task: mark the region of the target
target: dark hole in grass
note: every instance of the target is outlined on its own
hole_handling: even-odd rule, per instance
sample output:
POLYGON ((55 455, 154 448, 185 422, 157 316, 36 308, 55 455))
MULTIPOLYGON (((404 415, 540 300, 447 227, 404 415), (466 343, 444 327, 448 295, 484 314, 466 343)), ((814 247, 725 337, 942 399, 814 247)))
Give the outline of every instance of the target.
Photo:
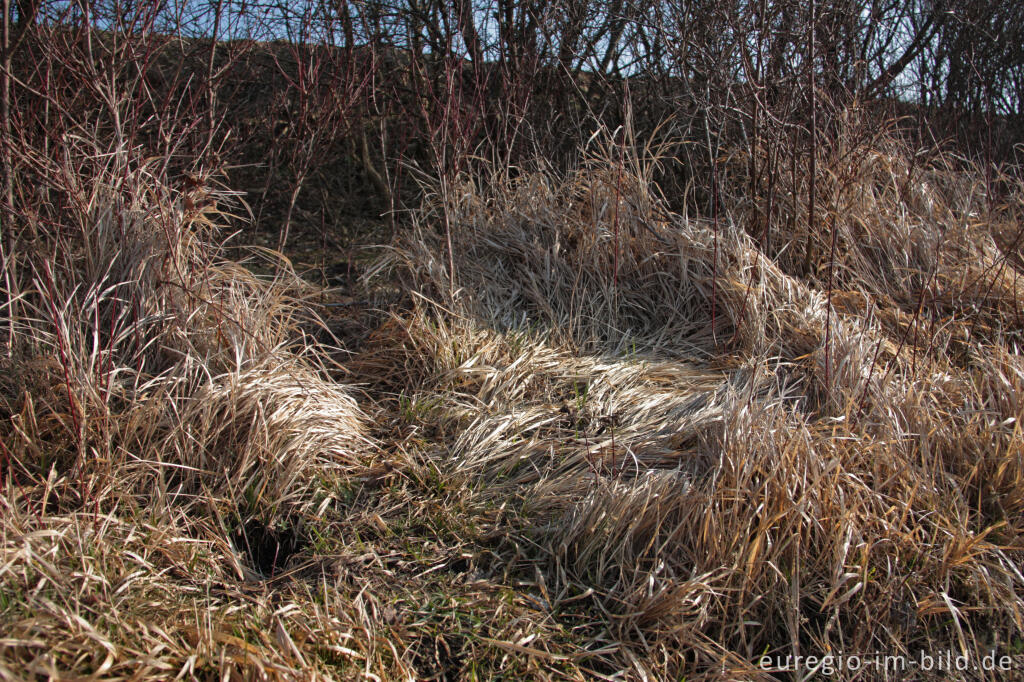
POLYGON ((43 500, 42 510, 44 514, 51 515, 69 514, 81 510, 84 505, 82 491, 73 486, 67 479, 63 479, 50 489, 43 500))
POLYGON ((451 563, 449 567, 450 572, 457 575, 467 573, 471 568, 471 564, 469 558, 460 556, 451 563))
POLYGON ((238 550, 248 561, 252 567, 264 576, 272 577, 284 567, 292 556, 308 545, 308 538, 301 534, 296 524, 290 523, 277 529, 256 519, 250 519, 242 526, 235 529, 232 534, 232 540, 238 550))

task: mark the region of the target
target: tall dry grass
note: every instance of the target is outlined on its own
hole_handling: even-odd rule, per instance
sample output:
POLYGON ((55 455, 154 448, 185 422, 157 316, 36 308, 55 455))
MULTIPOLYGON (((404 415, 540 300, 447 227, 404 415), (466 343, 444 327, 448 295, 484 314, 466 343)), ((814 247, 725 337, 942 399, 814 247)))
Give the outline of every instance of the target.
MULTIPOLYGON (((329 501, 330 481, 365 466, 374 453, 362 413, 346 388, 329 380, 303 332, 311 318, 301 302, 310 288, 278 262, 274 279, 260 278, 224 258, 216 240, 230 196, 222 191, 172 187, 154 160, 140 159, 135 150, 79 140, 57 160, 26 154, 19 162, 50 183, 38 191, 39 204, 15 214, 5 229, 0 440, 3 445, 2 609, 5 632, 0 670, 2 677, 137 674, 160 677, 261 667, 271 677, 298 675, 306 660, 298 645, 280 648, 292 627, 314 631, 334 627, 307 609, 258 606, 239 613, 237 599, 246 582, 285 572, 289 553, 308 540, 305 527, 329 501), (249 645, 238 634, 265 630, 277 638, 273 647, 249 645)), ((308 603, 309 594, 283 598, 308 603)))
POLYGON ((444 439, 426 455, 467 494, 518 514, 504 531, 512 544, 506 555, 552 618, 575 624, 591 670, 645 679, 769 677, 755 662, 763 655, 970 653, 977 662, 990 648, 1016 655, 1021 641, 1022 596, 1020 491, 1022 482, 1018 297, 1019 186, 996 207, 980 192, 983 175, 941 158, 920 165, 913 151, 883 136, 869 149, 837 146, 818 163, 818 231, 808 236, 805 216, 788 216, 783 208, 807 206, 808 179, 783 178, 791 193, 771 216, 755 215, 760 203, 727 189, 720 221, 670 214, 650 177, 660 158, 633 144, 625 155, 611 144, 566 175, 543 171, 464 178, 447 202, 427 203, 424 221, 383 258, 378 273, 394 272, 416 294, 411 312, 385 326, 354 367, 419 409, 416 420, 444 439), (808 238, 825 261, 801 265, 808 238), (452 243, 435 229, 443 212, 452 243), (770 239, 749 228, 769 220, 770 239))

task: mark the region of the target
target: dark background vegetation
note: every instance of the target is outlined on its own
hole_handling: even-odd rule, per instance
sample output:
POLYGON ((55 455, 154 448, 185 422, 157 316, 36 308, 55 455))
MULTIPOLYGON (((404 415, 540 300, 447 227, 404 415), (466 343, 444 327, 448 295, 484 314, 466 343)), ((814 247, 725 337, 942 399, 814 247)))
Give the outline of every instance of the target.
POLYGON ((631 130, 635 139, 671 142, 675 161, 660 168, 659 182, 672 208, 713 209, 720 192, 743 193, 769 211, 787 189, 779 186, 780 169, 795 171, 830 153, 830 139, 851 127, 851 111, 866 139, 881 129, 902 134, 922 149, 952 151, 966 160, 1010 168, 1017 162, 1024 128, 1024 5, 1004 0, 860 0, 819 2, 640 0, 525 2, 518 0, 437 0, 267 3, 243 0, 106 2, 7 1, 3 42, 3 152, 6 209, 29 213, 49 204, 33 195, 48 162, 60 157, 69 138, 86 130, 165 159, 168 175, 199 187, 218 182, 244 193, 258 228, 283 246, 299 234, 323 234, 326 248, 359 227, 359 218, 397 217, 417 203, 423 178, 448 180, 482 162, 518 169, 540 164, 565 167, 597 128, 631 130))

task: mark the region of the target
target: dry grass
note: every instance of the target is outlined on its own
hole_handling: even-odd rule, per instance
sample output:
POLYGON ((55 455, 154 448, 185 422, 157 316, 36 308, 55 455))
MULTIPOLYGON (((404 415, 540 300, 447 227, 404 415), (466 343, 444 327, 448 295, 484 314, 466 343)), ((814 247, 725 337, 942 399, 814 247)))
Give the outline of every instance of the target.
MULTIPOLYGON (((978 175, 937 162, 917 167, 908 151, 883 138, 866 152, 837 153, 820 164, 821 224, 837 231, 835 257, 801 270, 802 217, 773 212, 767 242, 756 231, 759 202, 728 192, 720 221, 671 214, 653 184, 659 150, 605 144, 566 176, 544 171, 463 179, 425 205, 414 225, 366 276, 369 282, 401 283, 407 298, 338 369, 310 337, 311 293, 282 258, 265 279, 223 259, 214 242, 229 196, 169 187, 155 168, 124 151, 83 148, 53 169, 49 212, 23 221, 5 245, 0 437, 4 467, 0 545, 0 676, 403 679, 775 679, 757 664, 761 656, 939 652, 1019 654, 1024 640, 1022 413, 1024 368, 1018 354, 1019 187, 999 206, 978 198, 978 175), (451 225, 451 252, 437 225, 451 225)), ((807 184, 791 177, 779 206, 802 206, 807 184)), ((830 254, 831 233, 812 234, 816 254, 830 254)))
MULTIPOLYGON (((576 623, 583 647, 611 670, 651 679, 695 674, 745 679, 765 675, 754 663, 762 654, 970 652, 976 661, 991 647, 1015 655, 1021 645, 1021 459, 1017 282, 1016 199, 990 213, 978 197, 978 176, 937 163, 914 169, 897 143, 885 140, 851 168, 822 163, 823 224, 838 230, 833 285, 826 278, 826 262, 801 275, 798 259, 765 250, 739 226, 749 224, 749 205, 738 201, 719 224, 668 214, 649 181, 656 159, 608 154, 563 177, 543 172, 467 180, 450 205, 431 208, 449 213, 456 288, 450 288, 445 242, 427 221, 382 261, 419 294, 414 311, 356 363, 357 370, 405 387, 404 399, 427 408, 416 419, 451 444, 435 452, 436 462, 471 494, 517 510, 523 557, 553 616, 576 623)), ((773 226, 773 244, 801 245, 807 237, 784 213, 773 226)), ((823 231, 817 253, 828 254, 829 234, 823 231)))
MULTIPOLYGON (((300 279, 284 271, 275 281, 260 281, 238 266, 220 262, 210 239, 218 216, 213 197, 203 206, 162 183, 151 166, 119 151, 107 154, 84 149, 80 158, 65 160, 67 182, 49 188, 65 207, 56 224, 43 219, 20 225, 23 248, 6 256, 5 370, 2 398, 5 476, 3 498, 4 676, 23 670, 42 675, 120 675, 137 671, 157 676, 259 664, 274 678, 304 669, 300 645, 282 646, 298 614, 307 632, 328 632, 333 625, 306 609, 257 602, 239 612, 233 596, 260 567, 239 557, 248 538, 235 537, 253 522, 294 533, 328 501, 323 482, 368 463, 376 452, 366 434, 365 419, 350 395, 301 354, 300 279), (244 637, 257 633, 265 640, 248 643, 244 637)), ((288 598, 309 604, 309 594, 288 598)), ((270 557, 270 572, 282 570, 270 557)))

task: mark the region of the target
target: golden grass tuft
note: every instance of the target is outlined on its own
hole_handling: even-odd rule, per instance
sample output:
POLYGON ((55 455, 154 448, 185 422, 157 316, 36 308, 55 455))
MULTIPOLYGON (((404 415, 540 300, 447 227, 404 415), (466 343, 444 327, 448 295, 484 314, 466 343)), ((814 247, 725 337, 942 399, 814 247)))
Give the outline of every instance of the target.
POLYGON ((284 591, 285 607, 250 597, 251 586, 286 570, 287 556, 261 568, 244 536, 253 521, 298 537, 273 549, 308 545, 307 528, 330 501, 331 484, 369 463, 375 451, 363 415, 346 388, 329 380, 303 337, 305 284, 285 268, 272 280, 258 279, 240 266, 222 260, 212 240, 220 217, 216 202, 231 198, 212 193, 202 208, 161 180, 153 165, 122 151, 105 154, 82 148, 48 189, 54 201, 37 220, 29 214, 15 230, 18 249, 7 252, 4 317, 5 367, 0 406, 4 470, 4 518, 0 578, 5 636, 0 671, 6 679, 18 674, 169 677, 258 668, 270 679, 294 678, 309 666, 308 643, 295 644, 288 632, 328 632, 333 626, 307 610, 309 590, 284 591))

